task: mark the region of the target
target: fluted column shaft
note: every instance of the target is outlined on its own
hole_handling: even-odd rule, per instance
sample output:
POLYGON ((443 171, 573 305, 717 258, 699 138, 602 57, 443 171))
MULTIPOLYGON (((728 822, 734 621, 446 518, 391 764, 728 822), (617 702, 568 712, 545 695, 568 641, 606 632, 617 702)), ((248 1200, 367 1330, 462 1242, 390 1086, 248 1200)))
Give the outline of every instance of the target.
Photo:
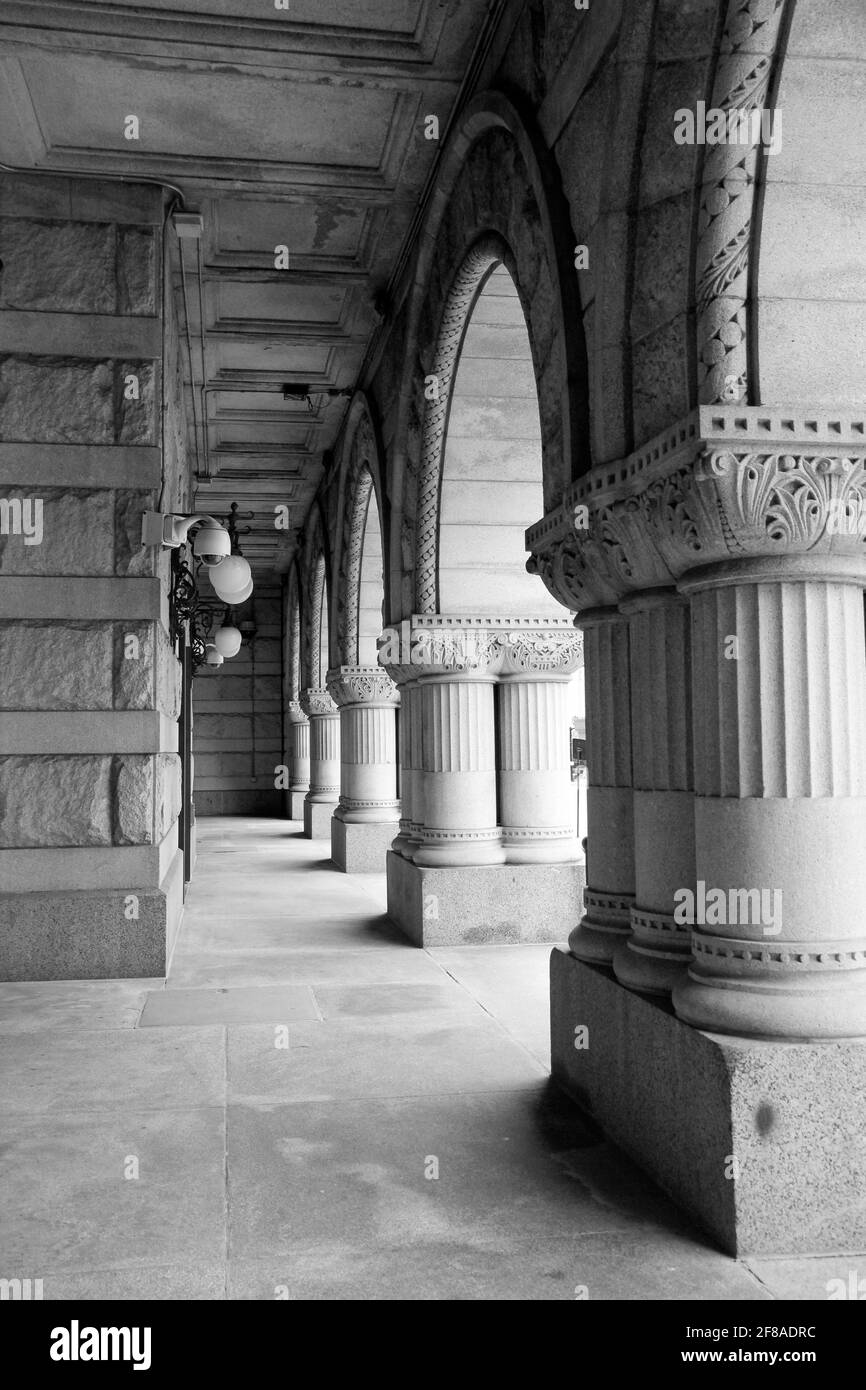
POLYGON ((569 938, 570 950, 579 958, 597 963, 611 963, 618 945, 627 938, 631 930, 630 911, 634 901, 634 817, 632 770, 629 644, 628 619, 613 608, 585 610, 576 621, 584 633, 588 783, 587 800, 588 833, 587 852, 587 883, 584 916, 569 938))
POLYGON ((416 792, 415 787, 417 772, 414 751, 416 741, 415 726, 418 721, 418 687, 414 681, 404 681, 400 688, 399 739, 401 810, 399 832, 392 845, 394 851, 410 859, 414 848, 413 835, 416 816, 416 792))
POLYGON ((397 797, 396 705, 399 698, 395 687, 385 672, 378 668, 344 667, 329 673, 328 688, 340 711, 340 797, 336 817, 347 823, 372 823, 395 822, 399 819, 399 803, 397 797))
POLYGON ((564 862, 576 860, 580 853, 575 833, 576 795, 570 774, 570 675, 553 678, 520 674, 501 675, 497 693, 499 721, 499 813, 506 863, 564 862))
POLYGON ((287 712, 289 723, 290 791, 301 793, 309 792, 310 780, 310 729, 308 717, 304 713, 299 702, 293 701, 288 706, 287 712))
POLYGON ((694 964, 672 995, 677 1012, 689 1023, 708 1030, 771 1038, 818 1039, 866 1034, 866 862, 863 833, 866 822, 866 672, 862 570, 826 556, 791 556, 717 564, 692 573, 679 585, 691 602, 695 764, 696 893, 692 907, 694 964))
POLYGON ((493 678, 456 674, 447 676, 424 676, 419 682, 413 731, 420 765, 415 781, 416 806, 423 811, 423 822, 414 824, 417 843, 412 856, 416 864, 430 866, 503 863, 505 857, 497 824, 495 735, 493 678))
POLYGON ((631 936, 617 948, 613 969, 621 982, 633 988, 666 996, 688 967, 691 951, 690 929, 674 919, 676 890, 694 883, 695 871, 689 611, 687 601, 672 588, 642 592, 620 605, 620 612, 628 618, 631 684, 631 716, 635 858, 635 901, 631 909, 631 936))
POLYGON ((339 797, 340 785, 340 714, 327 689, 306 690, 300 704, 309 717, 310 743, 310 788, 306 800, 311 803, 336 803, 339 797))

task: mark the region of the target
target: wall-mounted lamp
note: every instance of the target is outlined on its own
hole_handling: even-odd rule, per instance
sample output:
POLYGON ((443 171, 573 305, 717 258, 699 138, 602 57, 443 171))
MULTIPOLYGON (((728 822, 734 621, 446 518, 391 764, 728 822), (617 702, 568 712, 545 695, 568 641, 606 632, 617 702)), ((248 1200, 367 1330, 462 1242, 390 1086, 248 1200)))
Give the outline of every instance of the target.
POLYGON ((208 572, 211 583, 219 599, 231 608, 241 604, 251 597, 254 587, 250 565, 240 552, 237 521, 240 514, 235 502, 227 525, 206 513, 187 516, 149 512, 144 514, 142 524, 142 542, 143 546, 168 548, 177 553, 172 555, 172 583, 169 596, 171 633, 177 641, 188 623, 194 665, 218 666, 239 652, 244 634, 226 620, 211 643, 204 640, 213 623, 213 607, 200 600, 195 574, 178 552, 187 545, 194 530, 192 545, 193 556, 208 572))

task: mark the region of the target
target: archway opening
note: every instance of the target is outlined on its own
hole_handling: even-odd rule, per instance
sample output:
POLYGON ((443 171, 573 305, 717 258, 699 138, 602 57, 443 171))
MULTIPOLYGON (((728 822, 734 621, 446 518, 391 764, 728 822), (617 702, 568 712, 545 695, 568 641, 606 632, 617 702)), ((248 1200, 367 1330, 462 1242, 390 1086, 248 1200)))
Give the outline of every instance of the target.
MULTIPOLYGON (((501 261, 485 276, 468 318, 454 371, 442 458, 438 552, 438 607, 443 614, 492 614, 498 616, 563 617, 563 609, 537 576, 526 572, 525 529, 544 511, 542 440, 540 407, 529 333, 516 283, 501 261)), ((573 775, 576 783, 577 830, 582 838, 586 832, 585 709, 584 672, 581 666, 570 683, 573 775)))
POLYGON ((505 265, 498 263, 484 279, 465 327, 452 386, 442 461, 438 565, 439 611, 454 614, 489 611, 499 614, 562 616, 562 610, 538 578, 526 572, 525 528, 543 511, 542 440, 538 395, 529 335, 517 288, 505 265))
POLYGON ((384 624, 384 563, 382 537, 378 501, 370 472, 365 466, 359 481, 359 506, 363 514, 361 523, 363 530, 357 602, 358 664, 376 667, 378 643, 384 624))

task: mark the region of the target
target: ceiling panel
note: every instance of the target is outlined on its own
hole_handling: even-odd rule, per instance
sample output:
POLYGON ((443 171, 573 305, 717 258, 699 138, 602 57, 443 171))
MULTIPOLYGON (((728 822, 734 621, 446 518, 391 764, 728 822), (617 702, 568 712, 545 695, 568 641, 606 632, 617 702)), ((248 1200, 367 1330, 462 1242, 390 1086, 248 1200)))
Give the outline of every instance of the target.
POLYGON ((183 242, 183 278, 176 237, 170 243, 188 399, 190 449, 198 472, 196 505, 227 509, 232 500, 257 513, 248 553, 257 570, 284 572, 299 528, 323 476, 323 457, 334 448, 389 283, 439 148, 424 138, 424 116, 436 112, 443 130, 486 18, 502 0, 289 0, 288 12, 277 11, 270 0, 144 0, 123 4, 84 0, 2 0, 0 7, 0 161, 14 165, 162 179, 183 189, 186 211, 202 214, 203 239, 183 242), (292 491, 292 533, 276 532, 272 508, 292 491), (283 399, 283 384, 309 385, 312 400, 283 399), (131 114, 140 120, 139 140, 124 139, 124 121, 131 114), (276 246, 290 250, 287 271, 273 265, 276 246))

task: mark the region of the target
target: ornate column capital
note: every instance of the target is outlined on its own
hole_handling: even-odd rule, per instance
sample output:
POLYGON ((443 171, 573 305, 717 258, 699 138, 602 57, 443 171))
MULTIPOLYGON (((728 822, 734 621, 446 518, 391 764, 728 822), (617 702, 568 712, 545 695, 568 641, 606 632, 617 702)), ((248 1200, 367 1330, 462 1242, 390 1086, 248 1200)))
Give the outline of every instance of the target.
POLYGON ((307 715, 303 709, 300 700, 287 702, 286 707, 287 718, 291 724, 302 724, 307 722, 307 715))
POLYGON ((528 569, 538 574, 556 597, 576 610, 616 605, 627 593, 670 586, 693 569, 721 562, 795 555, 860 557, 866 571, 866 417, 844 412, 798 412, 756 407, 703 406, 625 459, 596 468, 566 489, 561 506, 527 531, 528 569))
POLYGON ((299 704, 302 710, 309 718, 322 715, 332 715, 337 713, 337 707, 327 689, 307 689, 301 696, 299 704))
POLYGON ((549 679, 570 676, 582 663, 583 641, 567 614, 560 618, 475 615, 438 615, 417 615, 386 631, 380 641, 379 660, 397 683, 433 676, 476 678, 491 680, 510 675, 538 676, 549 679))
POLYGON ((380 667, 356 666, 343 666, 329 671, 327 679, 328 691, 338 707, 361 704, 375 706, 394 705, 399 704, 400 696, 389 674, 380 667))

